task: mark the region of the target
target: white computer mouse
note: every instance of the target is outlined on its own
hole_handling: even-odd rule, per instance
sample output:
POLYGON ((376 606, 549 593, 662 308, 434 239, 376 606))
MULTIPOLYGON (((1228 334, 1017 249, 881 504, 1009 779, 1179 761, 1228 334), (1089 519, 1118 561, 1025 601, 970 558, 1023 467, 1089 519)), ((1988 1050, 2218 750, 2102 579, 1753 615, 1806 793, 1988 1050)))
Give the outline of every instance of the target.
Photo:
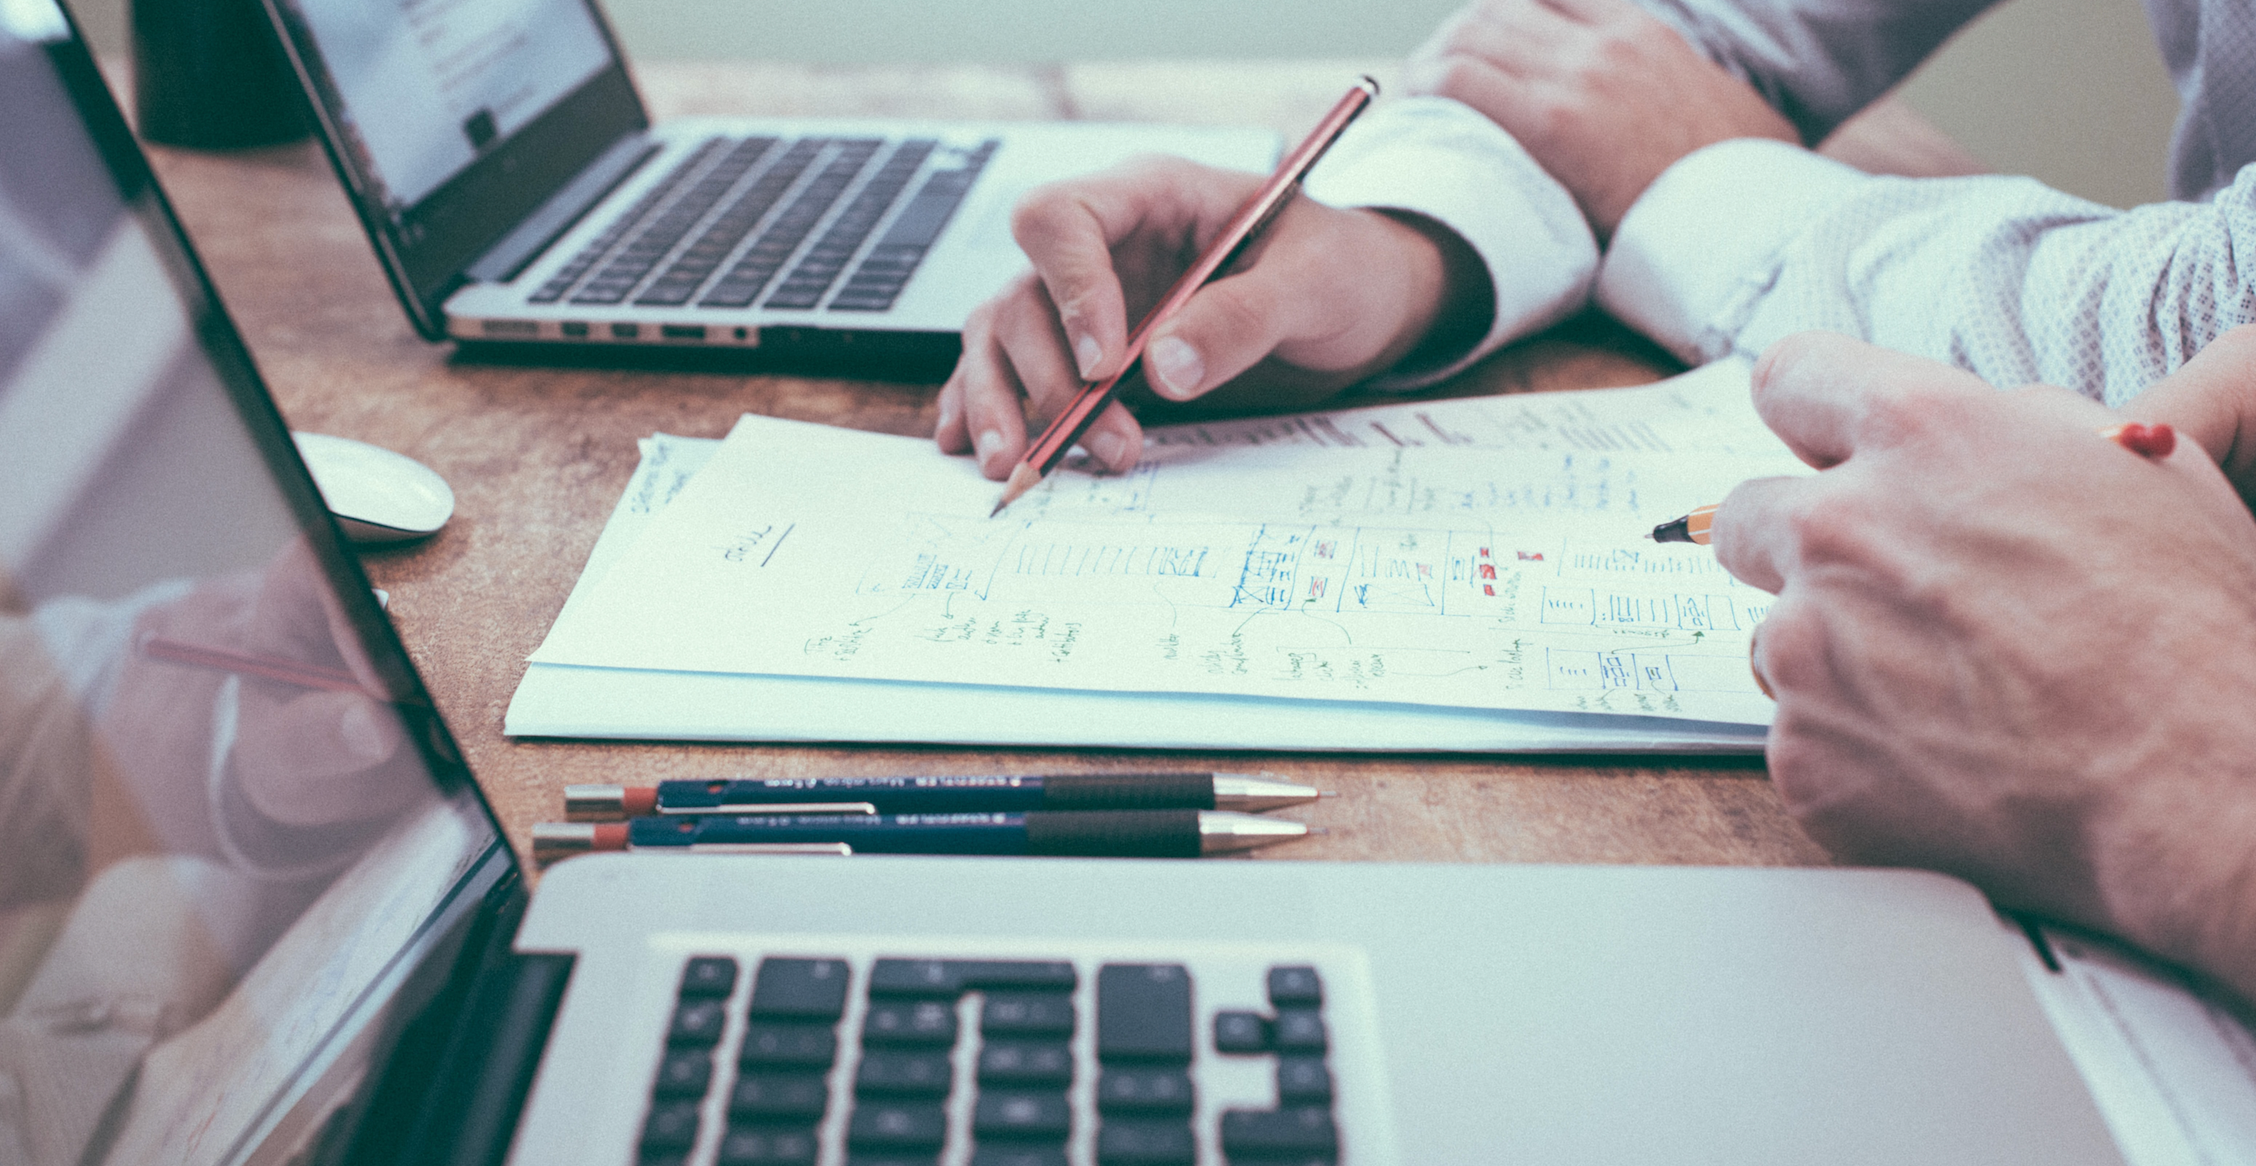
POLYGON ((327 505, 349 538, 357 543, 387 543, 427 537, 440 529, 450 518, 456 503, 452 490, 440 475, 416 460, 390 450, 354 440, 294 431, 292 436, 327 505))

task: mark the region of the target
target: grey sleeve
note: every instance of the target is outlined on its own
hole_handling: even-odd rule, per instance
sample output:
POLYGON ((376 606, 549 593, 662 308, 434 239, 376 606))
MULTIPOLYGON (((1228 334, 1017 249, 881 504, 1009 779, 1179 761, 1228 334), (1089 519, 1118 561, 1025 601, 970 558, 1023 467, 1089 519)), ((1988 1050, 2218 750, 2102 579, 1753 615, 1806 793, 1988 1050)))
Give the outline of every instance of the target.
POLYGON ((2116 406, 2176 369, 2223 331, 2256 320, 2256 163, 2208 201, 2157 203, 2121 211, 2070 197, 2025 178, 1912 179, 1873 177, 1781 143, 1748 140, 1711 146, 1673 165, 1630 210, 1601 268, 1596 298, 1618 316, 1691 360, 1707 360, 1735 351, 1754 355, 1791 333, 1819 327, 1958 365, 2000 386, 2046 381, 2116 406))
POLYGON ((1638 0, 1645 8, 1677 29, 1690 43, 1750 84, 1798 127, 1806 144, 1815 144, 1839 124, 1906 76, 1951 34, 1990 7, 1996 0, 1638 0))

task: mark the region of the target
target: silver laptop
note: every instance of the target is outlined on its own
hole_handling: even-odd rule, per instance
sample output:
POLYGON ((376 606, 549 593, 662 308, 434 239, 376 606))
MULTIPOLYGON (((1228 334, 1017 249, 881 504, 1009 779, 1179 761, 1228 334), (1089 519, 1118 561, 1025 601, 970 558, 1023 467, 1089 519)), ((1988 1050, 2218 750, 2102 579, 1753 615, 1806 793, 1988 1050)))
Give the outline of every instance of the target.
POLYGON ((1557 1163, 2117 1163, 2116 1149, 2023 975, 2021 940, 1965 885, 1911 872, 626 854, 569 860, 529 887, 169 213, 88 55, 49 0, 0 1, 0 567, 0 1164, 487 1163, 1078 1166, 1557 1163))
POLYGON ((451 0, 443 4, 371 4, 361 0, 269 0, 269 8, 308 93, 329 152, 402 302, 424 337, 490 342, 736 348, 805 356, 948 357, 967 314, 1025 265, 1007 230, 1011 206, 1029 187, 1160 151, 1219 166, 1267 171, 1280 148, 1274 133, 1253 129, 1090 124, 692 119, 651 126, 620 53, 593 0, 451 0))

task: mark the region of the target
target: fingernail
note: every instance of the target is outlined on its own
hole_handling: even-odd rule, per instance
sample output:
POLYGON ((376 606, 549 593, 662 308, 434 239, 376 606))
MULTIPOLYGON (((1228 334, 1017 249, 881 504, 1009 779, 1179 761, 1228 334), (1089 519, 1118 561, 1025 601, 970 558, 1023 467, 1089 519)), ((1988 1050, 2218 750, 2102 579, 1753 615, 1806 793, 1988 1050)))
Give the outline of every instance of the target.
POLYGON ((1093 378, 1103 355, 1101 345, 1093 336, 1084 333, 1074 341, 1073 348, 1080 372, 1084 379, 1093 378))
POLYGON ((935 435, 943 433, 952 427, 956 419, 956 409, 952 400, 943 400, 939 406, 935 427, 935 435))
POLYGON ((987 465, 1002 448, 1004 440, 999 431, 989 429, 980 433, 976 441, 977 457, 983 466, 987 465))
POLYGON ((1147 348, 1146 358, 1158 387, 1165 395, 1178 398, 1187 398, 1196 394, 1204 375, 1203 361, 1195 349, 1180 338, 1169 336, 1153 340, 1147 348))
POLYGON ((1118 433, 1106 432, 1093 436, 1088 443, 1089 452, 1100 462, 1109 468, 1119 466, 1124 448, 1124 441, 1118 433))
POLYGON ((380 761, 390 753, 389 743, 372 707, 365 702, 352 705, 345 709, 339 720, 338 731, 341 741, 353 755, 368 761, 380 761))

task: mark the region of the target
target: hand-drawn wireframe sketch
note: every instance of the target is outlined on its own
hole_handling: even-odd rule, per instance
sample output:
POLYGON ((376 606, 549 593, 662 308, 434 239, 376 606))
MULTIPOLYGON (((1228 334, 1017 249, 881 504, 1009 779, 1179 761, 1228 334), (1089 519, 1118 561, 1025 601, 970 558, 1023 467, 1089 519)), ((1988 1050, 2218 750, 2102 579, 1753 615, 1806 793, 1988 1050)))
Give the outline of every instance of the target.
MULTIPOLYGON (((1164 429, 1139 470, 1113 478, 1063 472, 991 520, 992 484, 922 442, 748 416, 551 633, 535 661, 621 668, 957 682, 1121 691, 1200 692, 1563 711, 1606 711, 1761 724, 1770 712, 1746 668, 1746 639, 1770 598, 1729 578, 1705 548, 1658 546, 1642 538, 1655 523, 1720 495, 1744 476, 1801 469, 1779 445, 1757 450, 1742 418, 1725 413, 1707 429, 1742 448, 1529 449, 1497 426, 1473 440, 1419 444, 1368 440, 1382 423, 1410 432, 1393 408, 1203 427, 1202 441, 1164 429), (1245 439, 1258 430, 1354 435, 1358 442, 1245 439)), ((1425 405, 1431 433, 1475 430, 1442 403, 1425 405)))

